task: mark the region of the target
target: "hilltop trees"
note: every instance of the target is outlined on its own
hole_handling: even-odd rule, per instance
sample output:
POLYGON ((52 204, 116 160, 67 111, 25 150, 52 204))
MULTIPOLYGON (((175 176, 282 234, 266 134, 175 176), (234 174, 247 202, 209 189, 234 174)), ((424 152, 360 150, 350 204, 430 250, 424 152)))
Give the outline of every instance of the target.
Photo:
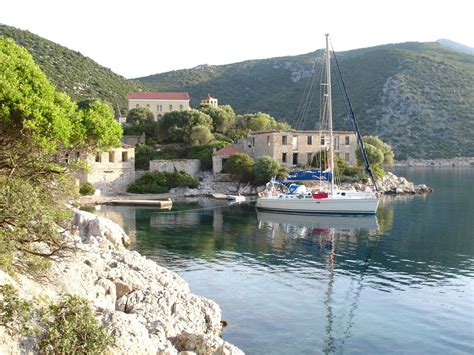
POLYGON ((211 117, 212 121, 213 128, 213 132, 224 134, 228 133, 234 125, 236 116, 231 106, 229 105, 223 105, 216 107, 209 105, 201 105, 196 109, 211 117))
POLYGON ((150 121, 154 121, 154 116, 153 114, 148 108, 144 107, 141 107, 137 108, 130 109, 127 115, 127 123, 131 125, 142 125, 150 121))
POLYGON ((23 268, 32 271, 46 267, 45 258, 60 255, 65 246, 57 226, 65 219, 64 200, 75 189, 69 185, 75 181, 68 177, 75 167, 67 161, 72 153, 85 154, 99 150, 105 150, 120 144, 121 129, 107 105, 100 102, 91 102, 84 109, 80 109, 66 94, 56 92, 44 74, 34 62, 30 54, 10 40, 0 38, 0 236, 0 267, 4 269, 23 268))
POLYGON ((285 122, 279 122, 274 118, 266 113, 258 112, 259 113, 241 115, 237 117, 235 126, 236 134, 239 138, 245 136, 249 132, 256 132, 270 130, 286 130, 291 129, 291 126, 285 122))
POLYGON ((191 135, 194 127, 198 126, 207 127, 210 131, 212 128, 212 118, 208 115, 198 110, 190 109, 191 110, 179 111, 174 111, 166 113, 158 122, 159 133, 162 143, 191 143, 191 135))

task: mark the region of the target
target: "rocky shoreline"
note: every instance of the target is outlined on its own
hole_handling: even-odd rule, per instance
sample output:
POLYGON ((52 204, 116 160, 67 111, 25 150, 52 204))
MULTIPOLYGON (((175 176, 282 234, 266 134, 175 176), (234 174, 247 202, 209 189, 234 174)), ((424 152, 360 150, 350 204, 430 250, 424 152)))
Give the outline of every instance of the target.
MULTIPOLYGON (((14 278, 0 270, 0 285, 9 284, 19 291, 19 296, 27 300, 40 299, 54 302, 64 294, 77 295, 88 299, 96 312, 96 317, 115 335, 115 344, 108 349, 111 353, 134 354, 165 354, 169 355, 214 354, 244 354, 241 350, 222 339, 220 335, 223 329, 221 321, 221 310, 215 302, 190 292, 188 284, 177 274, 160 266, 136 252, 125 249, 130 240, 120 226, 109 220, 84 211, 73 210, 74 218, 71 231, 65 234, 65 238, 76 246, 76 253, 69 257, 55 260, 52 268, 44 279, 55 281, 41 282, 18 273, 14 278)), ((6 327, 0 326, 0 353, 13 354, 36 353, 34 345, 39 341, 33 334, 23 338, 11 335, 6 327)))
MULTIPOLYGON (((98 204, 108 203, 113 200, 128 200, 139 199, 143 200, 164 199, 170 199, 175 200, 188 197, 212 196, 214 194, 224 194, 250 196, 257 196, 259 192, 263 191, 266 186, 258 186, 226 180, 215 181, 212 174, 203 174, 200 179, 199 188, 172 188, 169 193, 159 194, 137 194, 125 193, 106 196, 82 196, 79 202, 83 205, 98 204)), ((415 184, 403 177, 399 177, 389 171, 381 180, 377 182, 379 193, 388 195, 399 194, 422 194, 431 192, 433 190, 424 184, 415 184)), ((361 191, 374 190, 373 184, 353 183, 342 183, 341 188, 350 190, 361 191)))

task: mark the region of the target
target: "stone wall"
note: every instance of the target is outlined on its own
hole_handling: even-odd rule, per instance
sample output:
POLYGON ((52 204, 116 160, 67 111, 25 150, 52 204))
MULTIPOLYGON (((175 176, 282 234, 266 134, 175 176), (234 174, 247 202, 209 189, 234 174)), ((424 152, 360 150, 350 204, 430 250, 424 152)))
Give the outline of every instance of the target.
POLYGON ((180 171, 184 172, 192 176, 197 177, 200 172, 200 167, 201 165, 199 159, 176 159, 172 160, 150 160, 150 171, 170 172, 171 173, 175 172, 180 171))

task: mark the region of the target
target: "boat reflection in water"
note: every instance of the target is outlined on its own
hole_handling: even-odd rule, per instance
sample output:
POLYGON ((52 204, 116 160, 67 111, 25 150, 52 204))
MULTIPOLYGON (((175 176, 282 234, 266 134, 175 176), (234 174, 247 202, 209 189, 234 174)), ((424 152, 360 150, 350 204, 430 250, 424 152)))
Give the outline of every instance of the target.
POLYGON ((297 214, 272 212, 257 210, 257 216, 259 223, 259 228, 268 227, 288 230, 292 229, 298 234, 312 233, 316 232, 334 229, 340 232, 356 232, 363 229, 368 231, 370 236, 378 233, 379 226, 375 215, 357 215, 352 216, 332 215, 319 215, 297 214))
POLYGON ((323 353, 344 353, 345 345, 352 334, 352 327, 356 317, 362 291, 364 287, 364 277, 370 263, 372 251, 371 247, 367 248, 363 262, 359 264, 361 268, 357 277, 352 278, 343 302, 338 298, 337 293, 341 291, 335 285, 336 281, 342 277, 341 272, 344 268, 344 258, 338 258, 338 254, 346 247, 348 243, 340 243, 341 239, 351 240, 357 243, 368 236, 375 236, 381 234, 376 215, 354 216, 320 215, 306 215, 257 211, 257 216, 259 223, 259 228, 267 228, 271 230, 272 239, 277 240, 282 234, 295 239, 306 239, 319 244, 319 252, 325 273, 323 304, 325 309, 325 334, 323 342, 323 353), (346 311, 340 314, 341 310, 340 304, 344 305, 346 311), (336 266, 341 261, 342 265, 336 266))

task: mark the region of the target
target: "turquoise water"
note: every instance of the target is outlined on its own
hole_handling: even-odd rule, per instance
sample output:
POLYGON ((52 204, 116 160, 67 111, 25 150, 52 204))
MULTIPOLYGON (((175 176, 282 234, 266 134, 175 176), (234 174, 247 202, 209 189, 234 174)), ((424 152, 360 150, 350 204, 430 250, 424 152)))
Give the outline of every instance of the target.
POLYGON ((133 240, 133 248, 180 274, 189 284, 193 292, 213 299, 220 305, 228 325, 222 336, 249 354, 344 353, 384 354, 389 353, 474 354, 474 168, 406 168, 393 171, 417 183, 424 183, 434 188, 434 192, 425 196, 385 197, 375 217, 312 217, 256 212, 253 204, 227 205, 217 201, 197 200, 186 203, 175 203, 174 212, 161 212, 153 209, 124 207, 102 207, 100 212, 122 224, 133 240))

